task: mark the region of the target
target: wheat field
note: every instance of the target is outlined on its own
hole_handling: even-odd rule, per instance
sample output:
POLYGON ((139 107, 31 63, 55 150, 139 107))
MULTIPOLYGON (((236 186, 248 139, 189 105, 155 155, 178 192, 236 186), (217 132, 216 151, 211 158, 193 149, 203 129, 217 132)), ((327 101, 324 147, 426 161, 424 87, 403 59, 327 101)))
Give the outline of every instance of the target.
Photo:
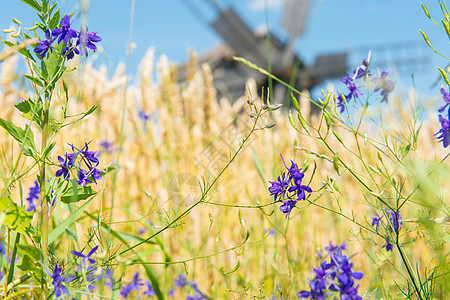
MULTIPOLYGON (((316 252, 331 242, 335 244, 346 241, 355 269, 365 272, 360 284, 360 291, 374 292, 373 300, 388 294, 394 299, 401 297, 394 282, 404 283, 404 270, 398 255, 381 251, 383 240, 346 219, 320 206, 337 211, 369 227, 374 212, 373 207, 380 207, 350 174, 344 172, 338 177, 332 162, 317 157, 331 155, 321 143, 291 128, 287 108, 272 112, 264 121, 277 123, 274 128, 254 132, 250 143, 223 174, 204 203, 195 207, 189 214, 159 236, 161 243, 146 243, 135 249, 150 265, 165 292, 169 290, 176 275, 183 273, 198 283, 199 287, 214 299, 264 299, 277 287, 283 298, 294 299, 298 291, 306 288, 317 259, 316 252), (305 169, 305 177, 313 190, 310 199, 314 204, 303 201, 287 220, 268 192, 269 180, 275 180, 284 167, 280 153, 287 162, 291 159, 305 169), (335 178, 340 191, 326 189, 327 176, 335 178), (309 149, 317 155, 305 153, 297 147, 309 149), (161 246, 170 258, 170 263, 163 263, 167 260, 161 246), (242 246, 248 232, 250 236, 242 246)), ((193 52, 188 66, 188 81, 184 84, 177 83, 177 68, 163 55, 156 57, 153 49, 149 49, 141 62, 133 83, 128 83, 124 65, 120 64, 113 72, 104 66, 96 67, 90 62, 77 69, 75 60, 67 67, 74 70, 64 75, 70 92, 69 114, 79 113, 98 103, 98 110, 73 126, 64 127, 57 137, 52 159, 56 165, 47 172, 55 174, 58 156, 69 150, 68 142, 81 147, 91 140, 90 149, 99 151, 103 141, 113 144, 111 152, 102 151, 100 167, 114 166, 114 170, 106 175, 97 187, 98 194, 86 210, 96 217, 113 224, 112 228, 123 233, 130 246, 138 241, 130 236, 144 238, 173 219, 201 196, 200 187, 202 181, 211 182, 225 165, 253 125, 247 101, 251 97, 259 104, 255 83, 249 78, 247 93, 232 103, 227 99, 217 99, 211 69, 206 65, 197 66, 193 52), (139 115, 140 111, 149 116, 144 121, 139 115), (113 197, 114 207, 111 216, 109 208, 113 197), (123 136, 120 140, 123 119, 123 136)), ((448 253, 448 244, 441 241, 443 235, 448 235, 448 227, 438 227, 435 235, 428 234, 430 229, 416 221, 424 210, 439 218, 441 212, 433 211, 434 192, 424 189, 414 196, 415 205, 406 206, 402 212, 405 223, 404 241, 414 241, 413 245, 406 244, 405 248, 414 265, 430 268, 446 258, 442 253, 448 253)), ((23 126, 24 122, 15 110, 14 103, 28 97, 30 91, 18 69, 19 58, 13 55, 0 65, 0 117, 23 126)), ((422 128, 415 151, 405 161, 408 170, 399 170, 398 178, 415 178, 418 182, 426 177, 418 161, 430 162, 445 156, 445 151, 433 137, 439 126, 437 118, 428 116, 422 128)), ((395 95, 385 109, 385 122, 390 125, 389 132, 399 136, 407 134, 411 118, 409 106, 415 101, 412 92, 408 95, 395 95)), ((11 175, 12 164, 20 147, 1 129, 0 133, 2 186, 11 175)), ((95 221, 83 214, 76 229, 82 242, 92 234, 96 244, 105 245, 106 234, 95 221)), ((118 277, 142 267, 133 264, 133 254, 117 258, 114 274, 118 277)), ((327 140, 343 159, 356 168, 362 168, 359 163, 332 135, 327 140)), ((19 204, 38 174, 29 173, 20 186, 13 186, 11 192, 19 204)), ((322 116, 309 113, 311 105, 306 92, 299 102, 303 116, 309 116, 310 124, 318 124, 322 116)), ((360 138, 365 161, 376 166, 378 151, 360 138)), ((357 145, 353 136, 337 126, 336 131, 349 149, 355 150, 357 145)), ((127 248, 118 240, 111 248, 101 247, 102 255, 107 256, 127 248)), ((380 140, 377 127, 363 123, 363 130, 380 140)), ((51 248, 55 255, 66 252, 69 246, 61 242, 51 248)), ((70 213, 61 205, 53 227, 70 213)), ((22 158, 18 170, 26 170, 34 162, 29 158, 22 158)), ((61 109, 55 104, 51 118, 56 122, 61 119, 61 109)), ((440 193, 445 194, 449 187, 448 182, 441 181, 440 193)), ((52 101, 62 101, 62 85, 52 101)), ((405 183, 405 189, 414 189, 415 180, 405 183)))

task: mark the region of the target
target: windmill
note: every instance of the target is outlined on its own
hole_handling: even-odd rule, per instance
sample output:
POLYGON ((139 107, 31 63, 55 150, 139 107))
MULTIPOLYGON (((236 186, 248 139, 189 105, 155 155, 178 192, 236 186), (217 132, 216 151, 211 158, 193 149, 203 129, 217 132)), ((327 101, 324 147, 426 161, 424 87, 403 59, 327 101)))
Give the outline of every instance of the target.
MULTIPOLYGON (((197 59, 199 63, 208 63, 211 67, 215 81, 214 84, 219 93, 225 95, 234 100, 245 92, 245 83, 248 78, 254 78, 257 84, 258 90, 268 85, 267 77, 233 60, 233 56, 243 57, 263 68, 267 68, 269 59, 267 52, 266 32, 255 32, 249 27, 231 6, 224 8, 214 0, 181 0, 201 21, 207 23, 222 39, 223 43, 197 59), (207 4, 216 13, 216 18, 211 22, 202 14, 200 5, 207 4)), ((286 41, 281 41, 275 34, 270 34, 270 50, 271 72, 276 76, 286 82, 292 82, 297 90, 311 89, 327 79, 343 76, 347 71, 347 52, 342 52, 317 56, 313 65, 309 66, 304 64, 293 50, 294 42, 300 37, 303 32, 308 12, 309 0, 285 0, 282 25, 290 38, 286 41)), ((284 99, 285 89, 279 85, 274 87, 276 100, 280 102, 284 99)), ((185 81, 187 76, 186 66, 180 66, 178 75, 179 81, 185 81)))
MULTIPOLYGON (((310 0, 285 0, 281 24, 289 37, 287 40, 283 41, 274 34, 270 34, 270 57, 272 74, 286 82, 290 82, 297 90, 311 89, 329 79, 341 78, 348 70, 348 64, 351 59, 351 54, 358 54, 358 60, 366 56, 370 49, 374 49, 381 60, 375 61, 375 65, 387 67, 390 63, 407 71, 413 66, 425 66, 429 61, 426 45, 421 41, 400 42, 381 45, 371 45, 354 49, 347 49, 333 53, 318 55, 312 65, 306 65, 294 51, 293 46, 295 42, 303 33, 307 17, 310 0)), ((198 58, 198 63, 208 63, 213 71, 214 85, 219 94, 225 95, 232 100, 242 96, 245 90, 245 83, 250 77, 256 80, 258 90, 269 85, 266 76, 240 63, 233 60, 233 56, 240 56, 268 70, 268 61, 266 32, 256 32, 251 29, 231 6, 224 7, 213 0, 181 0, 192 12, 198 18, 214 30, 222 39, 223 43, 198 58), (212 8, 215 18, 211 21, 201 12, 207 7, 212 8)), ((287 92, 284 87, 275 83, 273 88, 275 101, 281 103, 285 98, 287 92)), ((179 68, 178 78, 181 82, 186 81, 187 75, 186 65, 179 68)), ((353 67, 358 65, 360 61, 351 63, 353 67)))

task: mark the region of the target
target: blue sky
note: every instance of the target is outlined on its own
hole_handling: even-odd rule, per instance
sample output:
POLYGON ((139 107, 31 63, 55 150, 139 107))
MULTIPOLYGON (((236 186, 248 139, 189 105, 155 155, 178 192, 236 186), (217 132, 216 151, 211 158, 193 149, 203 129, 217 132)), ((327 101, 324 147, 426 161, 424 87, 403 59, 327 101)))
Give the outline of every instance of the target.
MULTIPOLYGON (((307 64, 311 64, 318 54, 330 53, 340 51, 352 51, 350 64, 355 67, 371 47, 374 58, 381 58, 384 54, 375 49, 375 45, 413 41, 423 41, 418 28, 424 29, 438 49, 445 53, 448 48, 448 37, 425 16, 418 0, 347 0, 343 1, 329 0, 311 0, 305 31, 295 44, 296 51, 307 64)), ((212 48, 220 42, 220 37, 210 28, 196 18, 182 2, 187 0, 136 0, 132 40, 136 46, 131 59, 131 71, 135 71, 139 61, 149 47, 154 47, 157 54, 165 53, 171 61, 181 63, 187 59, 190 47, 200 54, 212 48)), ((130 17, 131 1, 91 0, 89 4, 88 17, 89 30, 99 31, 98 35, 102 36, 103 51, 99 55, 98 62, 113 66, 126 59, 125 51, 128 38, 130 17)), ((232 5, 253 29, 266 25, 265 12, 266 6, 268 10, 269 28, 283 40, 288 37, 280 25, 284 0, 215 0, 224 7, 232 5)), ((406 86, 411 84, 410 75, 414 71, 417 85, 425 93, 436 93, 428 88, 438 76, 437 66, 446 67, 447 61, 434 54, 432 50, 425 47, 420 54, 428 57, 430 61, 425 68, 415 69, 414 65, 397 80, 406 86)), ((15 17, 23 22, 24 27, 32 26, 35 19, 33 10, 19 0, 3 1, 0 12, 0 28, 7 28, 13 24, 11 20, 15 17)), ((80 7, 80 0, 62 0, 60 4, 64 13, 69 13, 80 7)), ((212 22, 215 16, 203 0, 190 0, 199 4, 207 22, 212 22)), ((438 20, 442 17, 437 0, 424 1, 431 13, 438 20)), ((403 49, 403 54, 395 58, 406 56, 415 49, 403 49)))

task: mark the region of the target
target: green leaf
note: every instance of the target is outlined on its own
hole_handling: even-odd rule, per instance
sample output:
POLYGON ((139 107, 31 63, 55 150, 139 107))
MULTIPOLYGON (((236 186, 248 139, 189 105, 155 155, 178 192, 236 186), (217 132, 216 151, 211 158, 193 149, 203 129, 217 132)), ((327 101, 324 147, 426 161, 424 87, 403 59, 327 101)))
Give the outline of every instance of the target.
POLYGON ((36 151, 34 141, 34 136, 31 128, 27 125, 25 130, 19 127, 15 126, 12 122, 6 121, 0 118, 0 124, 19 144, 21 147, 23 144, 23 151, 25 155, 29 156, 33 156, 36 151))
POLYGON ((54 142, 52 143, 46 147, 46 148, 43 153, 42 158, 46 158, 50 152, 51 152, 54 147, 56 143, 57 142, 54 142))
MULTIPOLYGON (((55 46, 53 51, 48 58, 46 64, 47 69, 50 76, 49 79, 53 79, 54 80, 53 83, 57 81, 58 80, 60 76, 53 78, 57 72, 63 68, 64 68, 63 61, 64 59, 62 53, 63 43, 62 43, 55 46)), ((62 76, 62 72, 60 72, 61 74, 62 76)))
POLYGON ((39 12, 41 12, 42 9, 38 2, 35 0, 20 0, 23 2, 28 5, 34 9, 39 12))
POLYGON ((29 100, 25 100, 20 102, 15 103, 15 106, 18 110, 24 114, 27 114, 31 112, 32 111, 30 102, 29 100))
POLYGON ((68 186, 68 187, 63 193, 61 197, 61 201, 64 203, 69 203, 78 202, 96 194, 96 192, 92 190, 93 189, 89 186, 85 187, 77 184, 77 181, 78 180, 74 179, 70 182, 73 184, 68 186))
POLYGON ((48 244, 50 244, 60 235, 72 224, 76 221, 78 217, 82 214, 92 200, 94 198, 91 198, 91 199, 87 201, 74 212, 66 219, 49 233, 48 238, 48 244))
MULTIPOLYGON (((55 29, 60 21, 60 12, 59 7, 58 9, 52 17, 49 22, 49 25, 50 29, 55 29)), ((54 7, 53 5, 52 9, 54 7)))
POLYGON ((41 81, 37 78, 25 74, 24 76, 23 74, 23 76, 31 81, 37 85, 41 87, 43 87, 43 85, 41 81))
POLYGON ((17 247, 20 252, 24 255, 28 255, 36 261, 42 260, 43 258, 43 254, 41 250, 33 246, 27 245, 22 245, 18 244, 17 247))
POLYGON ((28 236, 30 231, 29 229, 33 216, 33 212, 27 212, 25 207, 20 207, 9 198, 5 197, 0 199, 0 213, 5 213, 5 218, 2 224, 12 230, 28 236))
POLYGON ((22 260, 21 264, 17 266, 20 270, 27 272, 33 272, 33 277, 37 280, 32 282, 34 283, 40 283, 43 277, 43 271, 41 263, 37 262, 32 258, 28 255, 25 255, 22 259, 22 260))
POLYGON ((44 58, 42 61, 41 59, 41 74, 44 79, 48 79, 48 72, 45 60, 44 58))

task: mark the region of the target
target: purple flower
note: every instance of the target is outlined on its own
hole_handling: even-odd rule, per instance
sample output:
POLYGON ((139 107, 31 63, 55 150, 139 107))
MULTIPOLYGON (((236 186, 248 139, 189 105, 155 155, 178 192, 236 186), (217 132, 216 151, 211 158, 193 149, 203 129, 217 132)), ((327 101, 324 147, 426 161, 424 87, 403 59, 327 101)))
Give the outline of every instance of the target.
POLYGON ((82 55, 88 56, 87 48, 93 51, 97 50, 97 46, 93 43, 99 42, 103 39, 101 37, 97 36, 97 32, 87 32, 87 25, 86 27, 80 29, 79 37, 77 41, 77 47, 80 49, 77 49, 77 54, 79 53, 82 55))
POLYGON ((348 91, 349 89, 349 93, 346 97, 347 102, 351 100, 353 98, 356 100, 362 93, 356 86, 354 83, 353 78, 351 78, 347 73, 340 81, 346 84, 348 91))
POLYGON ((308 186, 302 185, 302 181, 304 177, 304 173, 301 172, 302 169, 300 168, 291 160, 291 167, 287 166, 282 155, 281 157, 285 166, 288 171, 287 176, 284 172, 278 177, 277 181, 268 181, 272 184, 269 188, 270 195, 274 195, 274 201, 276 202, 279 197, 283 203, 280 207, 280 210, 288 216, 293 208, 299 200, 303 200, 306 199, 306 192, 311 193, 312 189, 308 186), (296 200, 294 195, 294 191, 296 194, 296 200))
POLYGON ((113 144, 105 140, 106 141, 104 141, 100 143, 100 147, 102 148, 102 151, 104 151, 110 154, 113 153, 114 149, 113 148, 113 144))
POLYGON ((450 143, 450 110, 449 108, 448 115, 449 115, 448 119, 444 117, 441 115, 439 115, 439 120, 441 124, 442 128, 433 136, 437 139, 438 139, 440 143, 442 140, 444 148, 448 147, 450 143))
POLYGON ((344 101, 345 95, 344 98, 342 93, 340 94, 339 94, 337 98, 338 102, 337 103, 337 107, 340 108, 340 113, 343 113, 345 109, 346 106, 345 105, 346 101, 344 101))
POLYGON ((51 53, 52 52, 53 48, 51 45, 53 42, 55 38, 51 39, 51 35, 49 30, 48 29, 45 33, 45 35, 46 39, 42 41, 38 41, 39 45, 34 48, 34 52, 36 53, 40 53, 40 55, 38 57, 41 59, 43 59, 47 53, 50 48, 51 53))
POLYGON ((66 282, 63 277, 61 273, 63 269, 56 264, 53 272, 51 276, 52 278, 52 285, 53 283, 56 298, 59 298, 61 295, 63 293, 69 296, 69 293, 67 289, 63 284, 63 282, 66 282))
POLYGON ((371 71, 368 68, 369 64, 367 60, 365 59, 364 59, 360 66, 358 66, 356 70, 353 71, 353 74, 356 75, 355 79, 358 79, 363 77, 366 78, 366 76, 368 77, 372 75, 371 71))
POLYGON ((340 295, 340 299, 355 299, 362 300, 362 299, 357 292, 359 285, 355 285, 355 280, 361 280, 363 276, 363 272, 353 271, 353 264, 349 262, 348 257, 341 252, 346 248, 345 242, 341 245, 333 246, 330 242, 330 246, 324 248, 326 250, 330 259, 328 263, 323 257, 321 257, 322 261, 319 267, 313 269, 315 276, 309 283, 309 290, 300 291, 297 295, 299 298, 308 299, 327 299, 332 297, 338 291, 340 295))
POLYGON ((446 92, 443 87, 442 89, 441 87, 440 91, 442 94, 443 98, 445 102, 445 105, 441 106, 438 110, 441 114, 443 112, 450 103, 450 92, 446 92))
POLYGON ((402 218, 400 215, 399 211, 395 212, 390 210, 386 210, 386 214, 389 216, 389 220, 391 225, 389 228, 390 231, 392 232, 392 231, 398 234, 399 230, 400 231, 402 223, 402 218))
POLYGON ((145 283, 147 289, 143 293, 149 297, 156 296, 156 294, 150 281, 146 281, 146 285, 145 283))
POLYGON ((65 55, 68 61, 74 58, 75 54, 79 54, 79 53, 78 49, 70 45, 63 47, 62 51, 62 55, 65 55))
POLYGON ((63 41, 66 45, 70 44, 72 39, 77 38, 78 36, 77 32, 73 29, 70 28, 70 17, 66 14, 62 20, 61 20, 60 24, 61 28, 54 29, 51 34, 55 37, 58 37, 58 44, 62 42, 63 41))
POLYGON ((394 90, 395 84, 393 81, 387 79, 388 72, 387 74, 387 72, 383 70, 380 76, 381 77, 373 78, 372 81, 377 84, 374 90, 375 92, 381 89, 382 89, 381 96, 383 96, 382 101, 387 102, 387 98, 389 94, 390 93, 394 90))
POLYGON ((122 286, 119 296, 124 298, 127 299, 129 295, 132 291, 131 287, 129 285, 125 285, 123 286, 122 286))
POLYGON ((381 215, 381 217, 377 215, 376 216, 372 218, 372 226, 375 226, 376 228, 376 230, 378 230, 380 221, 382 217, 381 215))
POLYGON ((89 173, 86 171, 80 168, 77 175, 78 176, 78 180, 77 183, 82 186, 86 186, 87 183, 91 183, 93 182, 88 179, 89 177, 89 173))
POLYGON ((392 251, 394 249, 394 245, 391 243, 390 242, 389 238, 391 237, 389 236, 386 237, 386 242, 383 246, 383 248, 386 248, 386 251, 392 251))
POLYGON ((289 178, 285 176, 285 173, 283 173, 278 177, 277 181, 268 181, 270 182, 272 186, 268 189, 270 193, 270 195, 274 195, 274 202, 276 202, 279 195, 282 195, 282 199, 286 198, 285 197, 285 194, 287 190, 290 180, 289 178))
POLYGON ((119 294, 121 297, 128 298, 128 295, 133 291, 139 291, 141 286, 144 285, 139 277, 139 273, 137 271, 133 276, 133 280, 130 284, 122 286, 120 294, 119 294))
POLYGON ((114 282, 113 278, 112 277, 112 270, 109 268, 107 268, 104 275, 105 282, 105 286, 110 288, 111 292, 113 290, 114 282))
POLYGON ((288 217, 291 211, 295 206, 298 201, 294 200, 286 200, 288 201, 283 201, 283 203, 280 207, 280 211, 282 211, 285 215, 286 213, 286 218, 288 217))
POLYGON ((82 258, 82 261, 84 265, 86 264, 86 260, 93 264, 95 263, 95 260, 92 258, 91 257, 97 250, 100 247, 97 245, 89 251, 87 255, 85 255, 80 252, 73 250, 71 253, 76 256, 82 258))
POLYGON ((37 181, 35 181, 35 185, 31 187, 30 186, 29 195, 26 200, 28 201, 28 206, 26 210, 29 212, 35 210, 36 208, 36 206, 34 202, 34 199, 39 200, 40 191, 39 190, 39 186, 37 181))
POLYGON ((177 278, 174 279, 174 286, 176 287, 183 288, 188 284, 187 279, 184 275, 180 274, 177 278))
POLYGON ((288 191, 288 192, 292 192, 297 191, 297 195, 298 199, 296 200, 304 200, 306 197, 305 191, 309 193, 312 193, 312 189, 308 186, 304 185, 301 184, 304 176, 304 173, 299 172, 295 174, 294 175, 293 177, 294 185, 289 188, 288 191))
POLYGON ((0 241, 0 255, 4 255, 6 254, 6 250, 4 245, 2 241, 0 241))
POLYGON ((65 155, 65 159, 60 156, 58 156, 58 159, 61 169, 57 171, 55 175, 58 177, 63 176, 63 177, 65 180, 69 180, 70 179, 70 175, 69 171, 74 165, 73 158, 74 156, 66 153, 65 155))
POLYGON ((145 123, 148 121, 150 116, 143 111, 141 109, 138 113, 138 117, 145 123))

